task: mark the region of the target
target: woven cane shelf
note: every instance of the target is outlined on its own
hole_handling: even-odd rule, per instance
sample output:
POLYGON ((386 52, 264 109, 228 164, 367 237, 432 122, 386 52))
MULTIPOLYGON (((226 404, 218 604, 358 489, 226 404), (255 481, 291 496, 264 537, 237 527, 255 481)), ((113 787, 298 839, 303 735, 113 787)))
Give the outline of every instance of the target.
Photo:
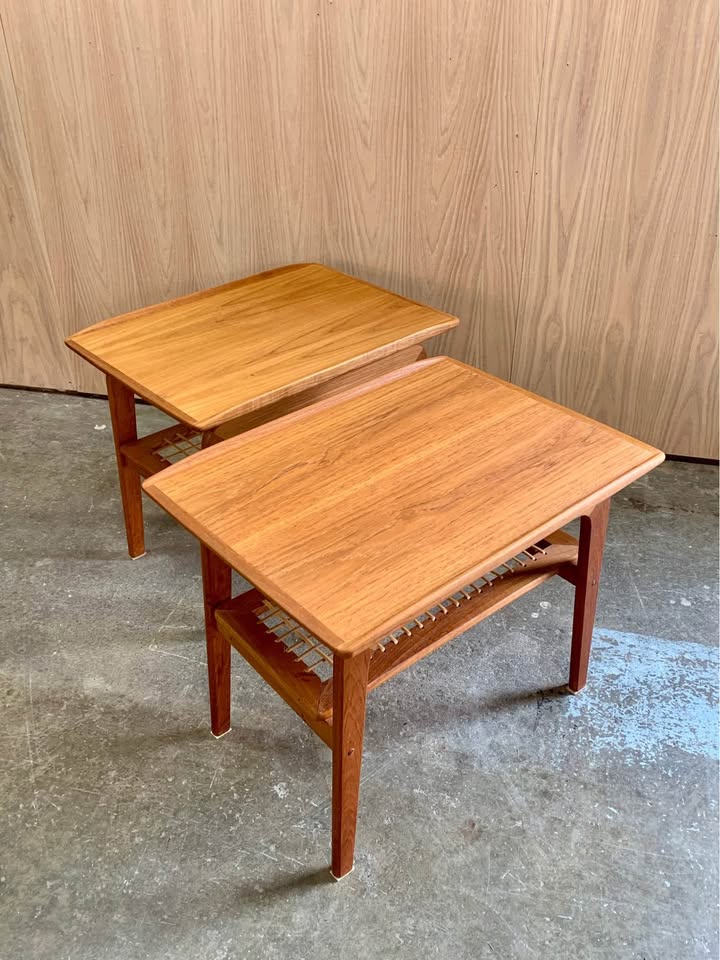
MULTIPOLYGON (((137 470, 143 477, 149 477, 191 455, 200 451, 203 445, 203 433, 190 426, 176 423, 161 430, 125 444, 121 448, 124 456, 137 470)), ((212 433, 206 433, 204 446, 208 446, 218 440, 212 433)))
MULTIPOLYGON (((373 689, 488 616, 557 574, 573 583, 578 541, 561 530, 528 547, 484 575, 379 639, 373 649, 368 676, 368 690, 373 689)), ((333 654, 320 640, 257 590, 253 589, 216 608, 215 617, 219 631, 329 746, 332 738, 332 674, 333 654)))

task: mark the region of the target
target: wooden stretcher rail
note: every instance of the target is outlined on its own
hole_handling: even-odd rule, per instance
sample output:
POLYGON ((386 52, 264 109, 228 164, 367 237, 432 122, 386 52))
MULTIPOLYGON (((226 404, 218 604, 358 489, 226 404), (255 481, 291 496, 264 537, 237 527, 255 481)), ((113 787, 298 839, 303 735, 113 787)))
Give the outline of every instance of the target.
MULTIPOLYGON (((577 540, 561 530, 529 547, 446 599, 379 639, 370 661, 368 690, 373 689, 498 610, 557 574, 573 582, 577 553, 577 540)), ((332 744, 332 652, 305 628, 256 590, 252 589, 215 609, 215 619, 221 634, 328 745, 332 744)))
POLYGON ((287 650, 285 645, 273 632, 268 629, 258 615, 264 606, 264 597, 257 590, 251 589, 216 609, 215 616, 218 629, 225 638, 320 737, 330 747, 332 740, 332 730, 329 721, 331 710, 322 715, 318 707, 325 682, 299 658, 287 650))
POLYGON ((373 689, 481 621, 560 572, 560 566, 574 564, 577 559, 577 541, 560 530, 549 538, 530 548, 531 552, 515 563, 516 557, 492 571, 480 581, 475 582, 431 609, 380 642, 380 648, 374 653, 370 663, 368 689, 373 689))

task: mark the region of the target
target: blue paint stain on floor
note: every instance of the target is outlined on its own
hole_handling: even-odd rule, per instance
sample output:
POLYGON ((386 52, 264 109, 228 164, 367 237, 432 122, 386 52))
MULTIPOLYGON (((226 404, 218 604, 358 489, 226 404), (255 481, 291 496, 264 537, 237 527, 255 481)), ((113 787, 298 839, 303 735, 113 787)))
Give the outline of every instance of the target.
POLYGON ((691 755, 718 758, 718 650, 698 643, 680 642, 599 628, 594 633, 588 686, 579 694, 565 701, 568 716, 582 721, 582 729, 592 750, 620 752, 626 763, 650 764, 657 761, 662 751, 668 747, 677 748, 691 755))

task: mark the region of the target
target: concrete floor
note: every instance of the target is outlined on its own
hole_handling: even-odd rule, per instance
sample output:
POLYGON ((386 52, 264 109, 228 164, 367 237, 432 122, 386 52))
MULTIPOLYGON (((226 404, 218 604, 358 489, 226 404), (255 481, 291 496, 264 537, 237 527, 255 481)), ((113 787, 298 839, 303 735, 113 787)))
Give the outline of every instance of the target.
MULTIPOLYGON (((0 508, 3 556, 0 763, 0 956, 16 960, 208 958, 375 958, 685 960, 717 956, 717 469, 671 462, 616 497, 612 514, 589 686, 576 698, 551 693, 567 676, 572 588, 554 580, 370 695, 356 869, 343 883, 329 880, 329 752, 238 657, 234 662, 234 730, 218 742, 208 732, 198 553, 194 540, 149 501, 146 514, 149 554, 137 563, 126 559, 107 406, 98 400, 0 390, 0 508)), ((143 406, 140 426, 153 430, 164 418, 143 406)))

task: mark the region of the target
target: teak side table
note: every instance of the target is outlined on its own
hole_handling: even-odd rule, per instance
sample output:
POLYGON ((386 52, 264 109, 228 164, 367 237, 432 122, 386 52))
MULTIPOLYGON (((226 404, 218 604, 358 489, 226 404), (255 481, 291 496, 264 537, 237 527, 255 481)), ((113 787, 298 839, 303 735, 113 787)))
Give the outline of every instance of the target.
POLYGON ((352 869, 367 692, 521 595, 557 574, 576 587, 568 689, 579 692, 586 680, 610 496, 663 461, 663 454, 650 446, 458 362, 441 357, 416 363, 209 449, 145 482, 145 491, 201 541, 212 732, 219 737, 230 728, 230 648, 231 644, 332 749, 332 874, 338 879, 352 869), (231 598, 231 567, 255 585, 249 592, 231 598), (580 516, 579 543, 561 529, 580 516))
POLYGON ((82 330, 65 340, 68 347, 105 372, 129 554, 135 559, 145 553, 141 481, 191 453, 426 356, 420 344, 457 325, 458 319, 316 263, 291 265, 107 320, 82 330), (135 393, 180 422, 138 440, 134 398, 135 393))

